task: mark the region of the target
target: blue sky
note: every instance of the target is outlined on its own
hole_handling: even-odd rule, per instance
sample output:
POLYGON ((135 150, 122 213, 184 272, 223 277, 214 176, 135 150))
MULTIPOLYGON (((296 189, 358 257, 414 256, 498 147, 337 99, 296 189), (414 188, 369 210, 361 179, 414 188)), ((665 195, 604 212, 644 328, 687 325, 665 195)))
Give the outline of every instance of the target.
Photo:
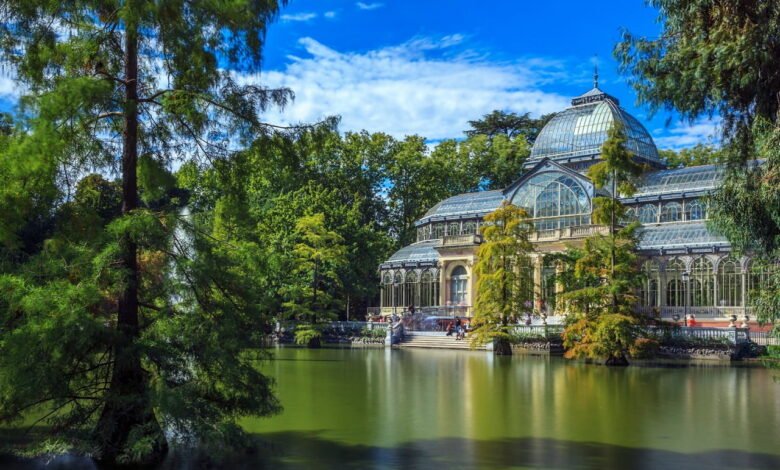
MULTIPOLYGON (((357 2, 350 0, 292 0, 268 31, 263 69, 259 74, 235 71, 239 80, 273 87, 286 86, 294 91, 297 99, 282 112, 270 112, 266 119, 280 124, 314 122, 330 115, 341 115, 340 131, 386 132, 399 138, 412 134, 422 135, 433 142, 448 138, 461 138, 468 122, 496 109, 536 115, 563 110, 572 98, 592 88, 594 56, 598 58, 601 88, 613 95, 650 130, 659 148, 681 148, 712 140, 717 134, 716 126, 708 119, 686 124, 674 118, 667 126, 668 113, 648 116, 648 108, 637 106, 634 94, 618 71, 611 50, 625 28, 638 35, 655 36, 661 30, 656 21, 657 13, 642 0, 495 0, 483 3, 463 0, 386 0, 357 2)), ((0 109, 11 109, 19 92, 12 79, 0 69, 0 109)))
POLYGON ((327 114, 341 114, 343 130, 384 131, 400 137, 406 134, 420 134, 434 141, 450 137, 460 137, 468 122, 494 109, 538 113, 561 110, 572 97, 591 89, 594 56, 598 57, 601 88, 620 99, 621 104, 644 123, 661 148, 680 148, 711 140, 718 132, 711 122, 684 123, 674 118, 667 127, 667 112, 650 118, 646 107, 637 106, 634 93, 619 74, 611 50, 625 28, 638 35, 656 36, 660 30, 656 11, 641 0, 551 0, 545 1, 499 0, 484 2, 457 0, 397 0, 356 2, 344 0, 292 0, 268 35, 264 70, 259 79, 269 84, 290 86, 297 94, 296 102, 283 114, 272 117, 290 122, 317 120, 327 114))

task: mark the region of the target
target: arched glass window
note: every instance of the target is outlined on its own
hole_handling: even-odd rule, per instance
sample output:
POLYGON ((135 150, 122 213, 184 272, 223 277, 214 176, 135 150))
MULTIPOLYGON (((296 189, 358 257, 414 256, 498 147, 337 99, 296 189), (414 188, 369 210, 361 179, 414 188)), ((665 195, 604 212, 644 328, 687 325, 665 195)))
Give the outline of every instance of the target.
POLYGON ((623 220, 624 223, 628 223, 633 222, 638 220, 638 217, 636 208, 630 207, 629 206, 626 210, 623 220))
POLYGON ((747 289, 748 301, 753 302, 763 291, 769 287, 771 281, 771 277, 775 274, 778 264, 761 259, 750 260, 747 272, 748 273, 747 282, 747 289))
POLYGON ((466 269, 462 266, 457 266, 452 272, 450 279, 450 303, 453 305, 464 305, 466 300, 467 292, 467 280, 468 278, 466 269))
POLYGON ((405 278, 405 296, 406 306, 419 306, 419 297, 418 299, 419 288, 417 274, 413 271, 407 271, 405 278))
POLYGON ((468 222, 464 222, 462 232, 464 235, 468 235, 475 234, 477 230, 477 226, 476 222, 470 221, 468 222))
POLYGON ((692 221, 699 220, 705 220, 707 216, 706 213, 706 207, 701 201, 697 199, 686 203, 685 212, 686 216, 686 220, 692 221))
POLYGON ((671 202, 663 205, 660 218, 660 222, 677 222, 682 220, 683 216, 682 204, 675 202, 671 202))
POLYGON ((380 305, 384 307, 392 306, 392 300, 393 278, 391 272, 384 272, 382 279, 382 283, 380 305))
POLYGON ((659 298, 659 293, 660 271, 658 263, 654 260, 647 260, 642 267, 642 271, 645 276, 640 294, 640 300, 642 305, 648 307, 656 307, 660 305, 659 298))
POLYGON ((391 306, 396 307, 404 307, 404 299, 403 292, 404 294, 403 283, 403 277, 400 272, 396 272, 394 277, 393 288, 393 301, 391 306))
POLYGON ((682 273, 685 272, 685 265, 683 261, 679 259, 674 259, 668 263, 665 270, 666 288, 666 305, 672 307, 683 307, 685 303, 686 287, 682 280, 682 273))
POLYGON ((434 305, 433 300, 433 288, 432 284, 433 280, 433 276, 429 269, 422 273, 420 280, 420 301, 419 305, 422 307, 425 307, 434 305))
POLYGON ((742 305, 742 271, 739 262, 733 258, 725 258, 720 263, 718 269, 718 305, 725 307, 742 305))
POLYGON ((444 235, 444 224, 440 223, 432 224, 432 228, 431 239, 441 239, 444 235))
POLYGON ((456 222, 448 224, 447 231, 447 235, 450 236, 455 236, 460 235, 460 224, 456 222))
POLYGON ((657 207, 651 204, 647 204, 642 206, 639 210, 638 217, 640 222, 644 224, 650 224, 657 223, 658 219, 658 214, 657 207))
POLYGON ((714 298, 714 292, 715 276, 712 263, 706 258, 702 257, 694 260, 690 278, 690 285, 692 296, 691 305, 698 307, 707 307, 715 305, 714 298))
POLYGON ((551 229, 588 223, 590 219, 590 200, 587 193, 580 183, 568 175, 560 172, 544 172, 534 176, 524 183, 515 193, 512 200, 513 204, 526 209, 531 217, 535 219, 544 219, 537 222, 537 229, 551 229))

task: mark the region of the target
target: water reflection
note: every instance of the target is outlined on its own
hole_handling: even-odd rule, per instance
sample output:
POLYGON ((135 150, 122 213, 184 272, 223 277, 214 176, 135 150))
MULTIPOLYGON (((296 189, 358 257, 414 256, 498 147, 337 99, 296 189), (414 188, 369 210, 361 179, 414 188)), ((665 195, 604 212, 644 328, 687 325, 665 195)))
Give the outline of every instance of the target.
MULTIPOLYGON (((346 361, 337 367, 349 372, 335 375, 327 362, 309 362, 305 372, 276 367, 280 395, 287 409, 293 407, 300 411, 266 420, 248 420, 243 424, 262 438, 270 438, 280 447, 287 433, 303 433, 311 446, 331 444, 364 451, 398 463, 450 461, 451 455, 471 465, 499 460, 498 467, 508 462, 494 452, 517 454, 530 466, 539 461, 555 466, 557 457, 545 455, 555 449, 583 453, 583 458, 619 462, 628 458, 657 463, 699 456, 687 463, 712 462, 715 467, 726 465, 722 452, 740 456, 742 469, 756 455, 756 468, 771 461, 771 468, 780 468, 774 437, 780 429, 780 386, 772 382, 772 374, 760 368, 692 367, 679 368, 635 367, 620 369, 569 363, 556 358, 532 357, 493 358, 489 354, 474 352, 407 350, 351 350, 295 351, 281 350, 279 356, 309 354, 346 361), (513 445, 527 445, 526 449, 508 452, 513 445)), ((305 458, 306 449, 296 446, 289 453, 305 458)), ((564 466, 572 466, 573 460, 562 460, 564 466)))
MULTIPOLYGON (((209 464, 226 468, 473 468, 687 468, 780 468, 780 450, 775 442, 780 426, 780 384, 775 383, 771 372, 758 368, 700 367, 669 368, 639 367, 616 369, 567 362, 557 358, 529 357, 496 358, 482 352, 369 349, 365 350, 311 350, 290 348, 278 350, 277 359, 262 366, 278 380, 278 393, 286 410, 272 419, 244 419, 242 425, 257 436, 257 453, 232 460, 209 464)), ((162 468, 204 468, 203 457, 191 452, 172 453, 162 468)), ((45 468, 93 468, 90 463, 71 460, 56 462, 45 468)), ((41 468, 32 463, 0 458, 0 468, 41 468)))

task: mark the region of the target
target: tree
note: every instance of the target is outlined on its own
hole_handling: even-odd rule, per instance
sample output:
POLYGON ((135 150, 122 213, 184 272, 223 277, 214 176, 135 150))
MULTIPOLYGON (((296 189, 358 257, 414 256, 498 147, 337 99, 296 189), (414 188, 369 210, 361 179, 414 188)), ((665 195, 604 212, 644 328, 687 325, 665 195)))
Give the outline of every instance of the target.
POLYGON ((531 310, 533 305, 533 270, 529 255, 534 249, 528 238, 533 229, 526 211, 505 201, 499 208, 485 217, 481 232, 484 240, 477 250, 478 259, 474 269, 477 280, 475 309, 472 321, 473 331, 471 338, 472 347, 493 341, 495 354, 504 355, 511 355, 511 333, 509 324, 510 318, 531 310))
POLYGON ((346 262, 346 253, 343 237, 325 227, 325 214, 319 213, 302 217, 296 222, 296 233, 299 240, 293 252, 294 263, 293 268, 294 279, 282 288, 281 293, 287 300, 283 303, 287 316, 303 322, 296 330, 296 342, 307 345, 311 348, 320 347, 321 332, 319 323, 334 318, 339 302, 334 295, 335 287, 341 287, 339 272, 346 262))
POLYGON ((602 149, 602 160, 588 169, 588 175, 597 189, 609 188, 609 197, 594 197, 592 218, 594 223, 609 226, 608 236, 597 234, 586 240, 583 249, 574 266, 574 276, 577 286, 560 296, 572 315, 564 332, 564 344, 570 357, 586 356, 596 358, 606 358, 606 365, 627 365, 626 353, 636 339, 638 320, 633 313, 633 307, 636 303, 635 289, 639 286, 641 275, 635 253, 636 245, 635 230, 639 224, 633 223, 624 228, 617 226, 625 217, 625 208, 620 201, 620 195, 631 196, 636 190, 633 180, 642 172, 642 166, 635 162, 633 154, 625 148, 626 137, 622 126, 616 123, 610 130, 602 149))
POLYGON ((574 260, 571 275, 560 279, 564 288, 558 299, 559 303, 567 313, 567 323, 563 336, 567 357, 586 357, 606 360, 606 365, 627 365, 626 353, 636 340, 641 322, 632 310, 638 299, 635 293, 641 282, 641 274, 638 269, 635 231, 637 226, 633 224, 618 231, 614 237, 595 235, 585 240, 582 250, 569 253, 569 259, 574 260))
POLYGON ((758 0, 653 0, 647 3, 659 10, 659 19, 662 26, 661 34, 651 39, 635 36, 626 31, 614 50, 622 71, 628 74, 640 101, 649 104, 653 110, 665 109, 677 111, 690 120, 706 115, 720 114, 723 120, 726 143, 738 143, 742 154, 750 149, 751 129, 757 117, 773 121, 777 120, 778 106, 777 93, 780 87, 780 4, 758 0))
POLYGON ((692 147, 683 149, 678 151, 670 150, 659 150, 659 155, 665 162, 668 168, 677 168, 713 164, 724 163, 724 157, 722 149, 708 145, 699 143, 692 147))
POLYGON ((473 137, 477 135, 485 135, 491 140, 497 136, 502 135, 511 139, 522 136, 524 137, 529 145, 533 145, 538 135, 546 124, 551 120, 555 113, 543 115, 536 119, 530 117, 530 113, 519 115, 513 112, 507 112, 500 110, 495 110, 490 113, 483 116, 482 119, 469 121, 470 129, 464 132, 469 137, 473 137))
MULTIPOLYGON (((778 123, 780 74, 780 3, 757 0, 655 0, 649 3, 660 10, 661 35, 655 39, 640 38, 627 33, 614 50, 623 70, 629 74, 641 100, 655 109, 675 110, 690 120, 705 116, 719 115, 723 123, 724 158, 729 168, 722 186, 711 198, 711 217, 714 227, 726 236, 736 251, 751 250, 764 257, 776 259, 780 253, 780 155, 777 151, 780 134, 778 123), (764 159, 763 165, 754 164, 755 159, 764 159)), ((759 320, 778 321, 778 310, 769 302, 760 301, 756 304, 759 320)), ((765 292, 769 297, 780 295, 780 281, 773 275, 765 292)))
MULTIPOLYGON (((0 34, 3 57, 30 92, 20 101, 23 131, 4 149, 3 161, 14 171, 3 172, 3 185, 17 177, 39 183, 19 192, 25 200, 4 224, 0 234, 11 251, 19 247, 26 214, 52 214, 69 179, 87 170, 118 171, 121 188, 121 215, 107 222, 89 246, 50 230, 42 231, 49 238, 14 253, 16 264, 3 271, 3 321, 8 332, 2 343, 2 401, 0 415, 4 420, 18 419, 33 405, 53 408, 49 415, 61 428, 92 426, 98 458, 111 462, 158 458, 167 446, 159 421, 183 435, 205 440, 232 432, 237 414, 268 414, 279 410, 268 379, 258 373, 246 349, 259 344, 257 335, 246 336, 245 331, 262 331, 263 318, 246 287, 243 259, 217 245, 180 217, 181 201, 152 203, 162 194, 138 190, 146 182, 159 189, 174 180, 159 171, 174 160, 190 156, 208 159, 231 156, 222 141, 245 142, 270 128, 257 117, 271 105, 285 105, 292 92, 236 83, 229 67, 258 68, 266 29, 283 2, 242 0, 228 4, 216 2, 76 1, 7 0, 0 3, 3 24, 0 34), (242 340, 223 341, 241 332, 242 340), (14 362, 25 362, 27 371, 14 362)), ((2 201, 4 215, 14 202, 9 196, 2 201)))
MULTIPOLYGON (((603 189, 609 185, 609 197, 595 197, 593 201, 593 210, 592 219, 595 224, 609 225, 609 239, 611 244, 610 267, 610 277, 614 279, 615 273, 617 240, 616 236, 618 223, 625 218, 626 212, 625 206, 620 202, 619 196, 630 197, 637 191, 634 181, 642 172, 644 167, 634 161, 634 155, 626 147, 627 138, 622 124, 617 121, 610 128, 607 139, 602 146, 601 161, 588 168, 587 174, 596 189, 603 189)), ((613 296, 613 313, 617 313, 617 291, 613 296)))

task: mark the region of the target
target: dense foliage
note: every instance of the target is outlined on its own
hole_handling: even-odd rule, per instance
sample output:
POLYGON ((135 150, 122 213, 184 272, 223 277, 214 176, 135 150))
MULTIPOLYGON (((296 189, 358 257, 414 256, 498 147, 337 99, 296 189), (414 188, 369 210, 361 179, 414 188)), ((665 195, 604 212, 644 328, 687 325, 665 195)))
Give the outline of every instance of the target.
POLYGON ((659 150, 659 155, 666 164, 668 168, 672 169, 677 168, 712 164, 725 163, 725 155, 721 148, 710 145, 700 143, 688 148, 685 148, 678 151, 667 149, 659 150))
POLYGON ((186 196, 167 169, 173 161, 229 158, 223 141, 248 142, 268 129, 258 116, 270 106, 285 104, 292 92, 236 83, 225 66, 258 67, 266 30, 283 2, 252 0, 204 2, 126 0, 77 1, 0 1, 0 47, 6 64, 26 90, 19 104, 17 128, 7 131, 0 145, 0 324, 0 420, 21 421, 29 413, 44 417, 56 436, 66 430, 87 431, 86 444, 96 457, 106 461, 141 461, 160 457, 170 438, 196 440, 203 444, 235 440, 238 416, 272 414, 280 409, 268 379, 257 371, 257 353, 246 352, 260 345, 268 320, 251 244, 229 245, 211 233, 198 215, 186 213, 186 196), (104 176, 118 175, 115 183, 104 176))
POLYGON ((476 290, 477 294, 472 324, 471 344, 476 347, 493 341, 495 354, 511 355, 510 341, 513 335, 510 329, 510 320, 529 313, 533 310, 534 283, 532 262, 530 256, 533 246, 528 237, 534 229, 525 210, 505 201, 499 208, 486 216, 480 231, 484 240, 477 250, 478 258, 474 270, 477 281, 476 290))
MULTIPOLYGON (((649 3, 659 9, 662 28, 660 37, 649 39, 626 35, 615 51, 624 71, 629 73, 641 100, 656 109, 674 110, 691 120, 704 116, 718 115, 722 119, 724 151, 719 159, 728 163, 729 171, 722 187, 712 198, 711 216, 714 227, 726 235, 737 251, 751 250, 771 260, 776 260, 780 254, 780 166, 778 117, 780 85, 780 4, 774 1, 752 0, 655 0, 649 3), (753 162, 758 159, 763 160, 758 166, 753 162)), ((759 319, 770 322, 778 319, 780 288, 777 269, 772 269, 768 284, 754 305, 759 319)))
POLYGON ((596 224, 607 226, 609 230, 608 235, 596 234, 585 240, 582 250, 570 250, 564 258, 574 262, 573 272, 561 278, 565 285, 564 293, 560 295, 560 301, 569 313, 563 337, 568 357, 606 358, 608 365, 626 364, 626 354, 637 338, 639 321, 633 310, 638 300, 635 293, 642 280, 636 253, 638 223, 634 222, 626 226, 619 226, 619 222, 625 218, 625 209, 617 195, 630 196, 636 191, 635 180, 642 171, 642 167, 634 161, 633 154, 625 148, 626 137, 622 126, 616 125, 610 129, 608 138, 602 148, 602 160, 588 169, 588 174, 596 189, 609 188, 609 196, 594 197, 592 220, 596 224))

